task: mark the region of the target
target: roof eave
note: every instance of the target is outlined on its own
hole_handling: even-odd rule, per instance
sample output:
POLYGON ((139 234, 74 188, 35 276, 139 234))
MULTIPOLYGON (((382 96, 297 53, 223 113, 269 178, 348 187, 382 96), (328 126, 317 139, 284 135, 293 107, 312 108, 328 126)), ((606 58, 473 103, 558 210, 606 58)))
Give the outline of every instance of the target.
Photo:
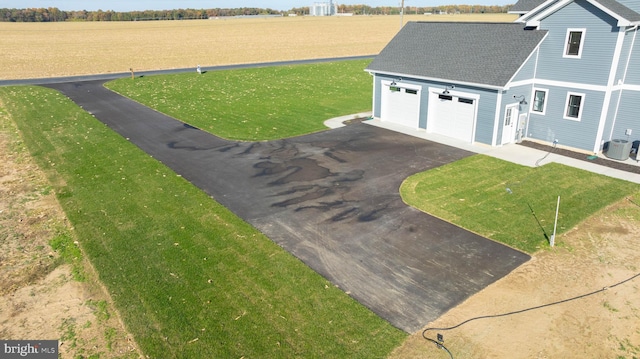
POLYGON ((408 78, 417 79, 427 81, 439 82, 451 84, 468 86, 472 87, 476 87, 493 90, 497 90, 499 91, 505 89, 506 84, 504 85, 495 85, 478 83, 447 79, 439 78, 426 77, 417 75, 413 75, 404 73, 400 73, 384 71, 376 70, 364 69, 371 74, 379 74, 393 77, 408 78))
MULTIPOLYGON (((545 17, 572 2, 574 0, 550 0, 545 2, 536 8, 516 19, 515 22, 522 22, 526 24, 526 26, 537 27, 540 25, 540 20, 545 17), (546 6, 553 2, 557 3, 548 7, 546 6)), ((611 10, 607 7, 594 0, 585 0, 618 21, 617 26, 621 27, 634 26, 640 21, 632 21, 627 19, 611 10)))
POLYGON ((605 6, 601 4, 597 1, 590 0, 586 0, 591 4, 607 14, 617 20, 617 26, 620 27, 633 26, 634 21, 632 21, 614 12, 605 6))
MULTIPOLYGON (((538 6, 524 14, 519 18, 514 21, 517 22, 524 22, 528 23, 529 19, 536 18, 541 12, 545 14, 548 4, 558 1, 559 0, 549 0, 544 2, 538 6)), ((559 2, 563 2, 562 0, 559 2)), ((566 1, 568 0, 563 0, 566 1)))

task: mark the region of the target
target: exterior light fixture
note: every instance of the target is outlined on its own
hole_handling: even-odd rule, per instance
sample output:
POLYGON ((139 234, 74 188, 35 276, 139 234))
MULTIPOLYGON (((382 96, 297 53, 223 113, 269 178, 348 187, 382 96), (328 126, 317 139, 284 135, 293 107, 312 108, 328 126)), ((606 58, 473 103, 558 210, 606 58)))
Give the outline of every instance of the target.
POLYGON ((442 93, 443 94, 447 95, 448 94, 450 89, 454 89, 456 87, 453 85, 447 85, 442 93))
POLYGON ((513 98, 518 100, 519 98, 519 103, 522 105, 526 105, 528 104, 526 100, 524 95, 514 95, 513 98))

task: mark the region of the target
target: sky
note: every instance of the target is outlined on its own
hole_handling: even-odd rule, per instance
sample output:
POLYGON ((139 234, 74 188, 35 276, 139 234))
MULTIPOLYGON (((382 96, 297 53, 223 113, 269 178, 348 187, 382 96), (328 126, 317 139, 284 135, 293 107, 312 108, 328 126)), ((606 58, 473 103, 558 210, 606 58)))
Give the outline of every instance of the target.
MULTIPOLYGON (((0 0, 0 8, 44 8, 55 7, 61 10, 69 11, 74 10, 86 10, 90 11, 101 10, 113 10, 119 12, 142 10, 163 10, 185 8, 199 9, 220 8, 240 8, 244 7, 267 8, 278 10, 287 10, 311 5, 315 2, 328 2, 329 0, 210 0, 88 0, 0 0)), ((517 0, 405 0, 405 6, 412 6, 425 7, 454 4, 489 5, 502 5, 513 4, 517 0)), ((401 0, 333 0, 339 4, 364 4, 372 7, 385 6, 399 6, 401 0)))

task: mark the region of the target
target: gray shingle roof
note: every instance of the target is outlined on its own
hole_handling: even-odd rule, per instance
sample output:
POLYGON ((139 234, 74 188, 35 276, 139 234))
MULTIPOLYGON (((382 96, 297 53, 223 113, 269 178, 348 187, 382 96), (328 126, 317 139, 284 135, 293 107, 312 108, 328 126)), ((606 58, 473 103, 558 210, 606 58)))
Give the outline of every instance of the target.
MULTIPOLYGON (((593 0, 599 3, 621 17, 631 22, 640 22, 640 14, 621 3, 615 0, 593 0)), ((634 2, 633 6, 634 5, 637 5, 637 7, 640 7, 640 2, 634 2)), ((633 4, 629 1, 629 5, 633 4)))
MULTIPOLYGON (((622 0, 618 1, 614 0, 590 0, 599 3, 622 18, 634 23, 640 21, 640 0, 622 0)), ((520 0, 510 8, 509 12, 512 13, 524 14, 534 9, 548 0, 520 0)))
POLYGON ((640 0, 618 0, 618 2, 634 11, 638 13, 640 13, 640 0))
POLYGON ((530 11, 537 7, 546 1, 547 0, 519 0, 517 3, 512 6, 509 10, 510 13, 525 13, 530 11))
POLYGON ((523 30, 523 24, 513 23, 471 23, 449 22, 410 22, 400 31, 370 64, 366 69, 371 71, 449 81, 453 83, 467 83, 488 85, 498 87, 505 86, 544 37, 547 31, 542 30, 523 30))

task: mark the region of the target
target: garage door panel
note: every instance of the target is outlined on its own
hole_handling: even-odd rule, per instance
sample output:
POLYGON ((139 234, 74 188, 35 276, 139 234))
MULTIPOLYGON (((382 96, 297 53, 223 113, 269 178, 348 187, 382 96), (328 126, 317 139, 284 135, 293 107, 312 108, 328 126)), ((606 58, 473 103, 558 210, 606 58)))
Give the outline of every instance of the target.
POLYGON ((395 123, 404 126, 414 128, 418 128, 420 105, 420 90, 407 88, 396 86, 383 86, 383 93, 381 97, 381 120, 387 122, 395 123))
POLYGON ((476 99, 451 94, 447 95, 435 92, 430 93, 429 110, 429 117, 427 120, 431 125, 429 126, 430 132, 437 133, 446 136, 470 142, 472 142, 473 129, 475 121, 476 105, 476 99))

